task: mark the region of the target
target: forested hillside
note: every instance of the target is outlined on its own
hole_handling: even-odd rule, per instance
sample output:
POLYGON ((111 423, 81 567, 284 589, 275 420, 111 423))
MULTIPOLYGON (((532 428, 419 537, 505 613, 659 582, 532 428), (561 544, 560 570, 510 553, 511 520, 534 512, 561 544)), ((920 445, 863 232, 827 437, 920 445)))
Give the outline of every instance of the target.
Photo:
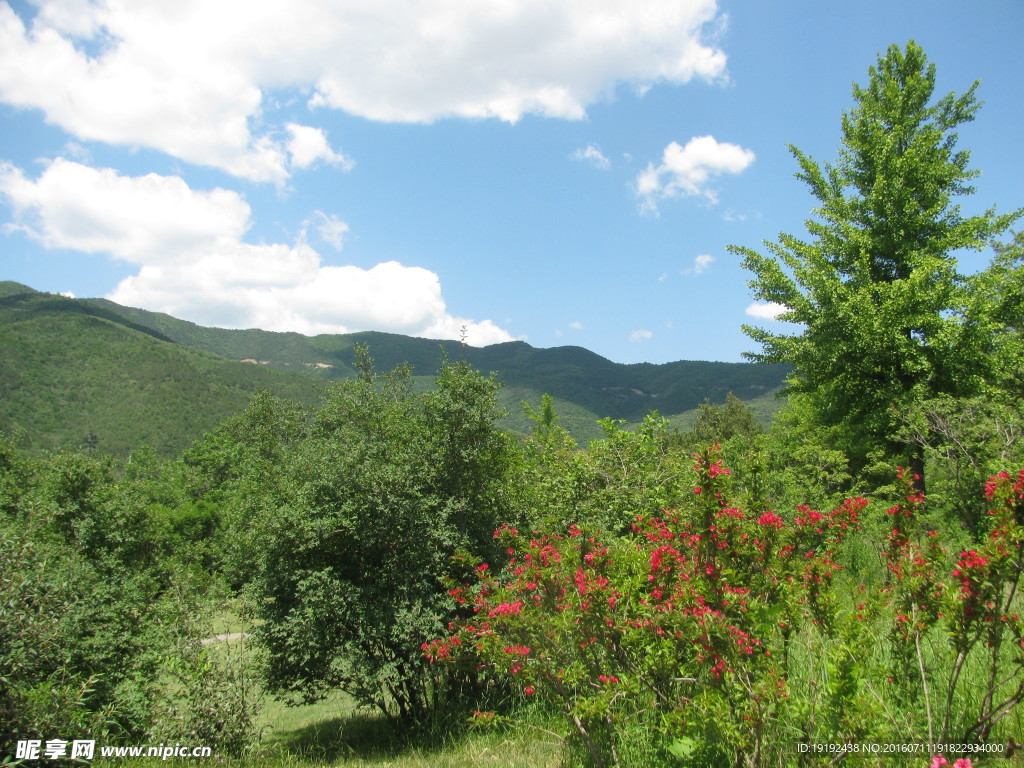
POLYGON ((91 446, 125 457, 131 449, 147 445, 163 456, 176 455, 196 438, 245 408, 253 394, 262 389, 310 406, 318 402, 323 383, 311 377, 277 371, 229 360, 179 344, 146 327, 128 323, 120 315, 72 299, 34 292, 0 298, 0 427, 9 430, 21 428, 29 445, 50 450, 91 446))
POLYGON ((0 383, 6 393, 0 406, 0 427, 23 428, 30 445, 53 450, 92 443, 119 456, 144 443, 169 458, 219 422, 242 410, 254 392, 264 389, 281 397, 312 406, 329 383, 354 376, 354 346, 366 343, 381 369, 410 364, 418 386, 429 387, 445 356, 496 374, 504 386, 499 398, 505 410, 502 426, 524 434, 531 430, 521 403, 539 404, 542 393, 553 396, 564 425, 581 443, 600 436, 597 420, 610 417, 636 423, 651 409, 670 416, 695 409, 705 399, 722 404, 730 391, 745 400, 760 399, 762 415, 768 419, 777 406, 773 397, 789 366, 692 362, 632 365, 616 364, 578 347, 535 349, 520 341, 477 349, 449 341, 436 341, 375 332, 307 337, 293 333, 206 328, 165 315, 121 306, 102 299, 73 299, 38 292, 11 282, 0 284, 0 383))

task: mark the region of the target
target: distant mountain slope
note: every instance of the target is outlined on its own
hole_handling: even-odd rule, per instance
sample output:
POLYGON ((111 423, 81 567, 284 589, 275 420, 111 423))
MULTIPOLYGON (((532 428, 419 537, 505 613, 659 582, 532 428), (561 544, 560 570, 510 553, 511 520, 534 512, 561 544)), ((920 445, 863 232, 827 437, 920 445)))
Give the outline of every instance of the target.
POLYGON ((160 338, 159 334, 132 325, 116 315, 110 318, 81 302, 47 294, 19 294, 0 298, 0 429, 22 428, 31 447, 53 450, 83 445, 92 433, 101 449, 124 456, 133 448, 146 443, 163 456, 173 456, 205 432, 244 409, 252 395, 261 388, 310 405, 318 402, 323 383, 312 377, 276 371, 225 359, 160 338))
POLYGON ((331 379, 353 375, 353 347, 357 342, 367 343, 378 368, 384 370, 409 362, 417 375, 433 375, 439 366, 442 348, 451 359, 464 359, 483 372, 495 372, 506 386, 544 392, 600 415, 637 421, 654 408, 666 416, 691 410, 706 398, 721 403, 730 391, 745 401, 779 388, 789 366, 689 361, 660 364, 616 364, 584 348, 572 346, 539 349, 519 340, 480 348, 465 346, 456 341, 439 341, 378 332, 307 337, 294 333, 206 328, 162 314, 122 307, 104 300, 85 300, 92 305, 115 313, 185 345, 236 359, 254 359, 285 370, 310 370, 331 379), (315 368, 318 363, 332 368, 315 368))
POLYGON ((0 429, 21 425, 35 446, 52 449, 80 444, 91 431, 99 438, 99 447, 121 454, 144 442, 171 456, 201 434, 244 407, 253 392, 265 388, 277 395, 313 405, 326 383, 353 375, 354 344, 367 343, 380 371, 405 363, 412 364, 419 386, 427 386, 445 353, 451 359, 463 359, 484 373, 495 372, 505 385, 501 396, 509 414, 502 425, 515 431, 528 432, 531 423, 522 415, 521 400, 537 405, 543 392, 554 396, 562 424, 583 442, 600 434, 596 421, 605 416, 636 422, 654 408, 667 417, 691 411, 706 398, 721 403, 730 390, 743 400, 755 400, 770 414, 772 400, 765 396, 781 386, 787 367, 686 361, 663 364, 619 365, 580 347, 536 349, 521 340, 477 349, 452 341, 439 341, 375 332, 307 337, 293 333, 207 328, 160 313, 121 306, 103 299, 74 299, 38 292, 17 283, 0 281, 0 429))

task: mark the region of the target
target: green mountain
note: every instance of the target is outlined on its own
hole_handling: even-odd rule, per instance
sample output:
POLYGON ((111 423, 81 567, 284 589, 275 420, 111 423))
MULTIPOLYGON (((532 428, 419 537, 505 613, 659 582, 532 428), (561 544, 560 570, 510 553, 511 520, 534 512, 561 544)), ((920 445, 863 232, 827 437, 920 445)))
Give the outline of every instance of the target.
POLYGON ((310 371, 327 378, 342 378, 353 375, 353 346, 361 341, 369 346, 378 368, 386 370, 403 363, 411 364, 417 375, 433 376, 440 364, 442 348, 451 359, 464 359, 481 371, 495 371, 506 386, 547 393, 597 414, 636 421, 654 408, 664 414, 674 414, 694 408, 706 397, 720 403, 730 391, 746 401, 779 388, 788 366, 684 361, 662 364, 619 365, 583 348, 570 346, 539 350, 520 340, 476 349, 453 341, 440 341, 376 332, 306 337, 296 333, 207 328, 163 314, 123 307, 104 300, 85 300, 90 305, 110 311, 179 343, 237 360, 255 360, 273 368, 310 371))
POLYGON ((0 400, 0 429, 8 431, 24 430, 24 440, 31 448, 52 450, 79 446, 95 441, 100 449, 125 456, 132 448, 146 443, 163 456, 174 455, 220 422, 244 409, 253 394, 261 389, 311 405, 318 401, 323 384, 313 377, 271 370, 222 358, 204 351, 185 347, 152 330, 78 300, 40 293, 11 294, 8 283, 0 285, 0 400))
POLYGON ((375 332, 306 337, 301 334, 207 328, 160 313, 122 306, 103 299, 73 299, 39 292, 18 283, 0 281, 0 429, 24 428, 29 444, 46 449, 76 446, 93 433, 102 449, 121 454, 144 442, 164 455, 173 455, 196 437, 242 408, 259 388, 308 404, 315 403, 328 382, 354 375, 354 344, 367 343, 379 370, 410 363, 419 386, 428 386, 443 356, 465 360, 481 371, 494 372, 505 385, 501 396, 509 413, 505 427, 526 433, 532 425, 522 413, 522 400, 537 404, 544 392, 554 397, 562 423, 582 442, 601 434, 596 421, 604 416, 636 422, 653 409, 682 421, 705 398, 722 403, 730 390, 743 400, 754 401, 769 418, 775 402, 771 395, 780 386, 788 368, 780 366, 683 361, 664 364, 619 365, 577 346, 537 349, 519 340, 477 349, 452 341, 439 341, 375 332))

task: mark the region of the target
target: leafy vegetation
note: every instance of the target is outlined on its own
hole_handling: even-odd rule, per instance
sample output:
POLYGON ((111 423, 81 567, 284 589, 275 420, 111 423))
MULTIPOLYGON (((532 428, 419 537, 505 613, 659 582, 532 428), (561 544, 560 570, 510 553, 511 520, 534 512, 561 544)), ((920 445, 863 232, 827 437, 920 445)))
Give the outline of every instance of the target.
POLYGON ((461 363, 443 367, 435 391, 420 395, 411 394, 405 368, 380 378, 364 352, 359 353, 360 377, 342 384, 328 395, 306 438, 293 445, 276 465, 275 489, 264 490, 245 516, 258 524, 251 554, 254 572, 250 587, 261 623, 256 633, 268 650, 269 689, 309 701, 338 688, 391 717, 411 723, 443 707, 456 691, 473 689, 474 676, 436 676, 418 649, 455 618, 443 581, 463 573, 451 557, 460 550, 493 553, 492 534, 498 522, 515 514, 515 489, 508 484, 513 444, 494 427, 496 384, 461 363))
POLYGON ((0 300, 0 387, 5 392, 0 410, 0 427, 22 429, 30 447, 52 450, 94 446, 116 455, 127 456, 132 449, 147 445, 164 457, 176 455, 197 437, 244 408, 253 394, 263 388, 310 406, 318 400, 320 386, 315 378, 278 372, 193 350, 125 324, 120 318, 91 311, 76 300, 32 292, 0 300))
MULTIPOLYGON (((973 119, 980 105, 975 95, 977 83, 962 95, 950 94, 932 104, 936 70, 913 41, 903 50, 893 45, 871 70, 868 85, 853 87, 854 107, 842 119, 842 146, 837 164, 821 166, 794 147, 801 177, 819 203, 807 225, 810 241, 783 234, 767 257, 747 248, 733 248, 756 275, 751 285, 757 298, 780 304, 786 309, 781 318, 804 326, 799 334, 778 334, 746 325, 745 331, 764 348, 754 359, 794 364, 789 389, 807 402, 808 413, 820 424, 837 428, 847 453, 862 467, 874 451, 889 461, 905 450, 891 441, 898 415, 922 400, 942 395, 962 397, 978 394, 992 375, 986 370, 996 339, 985 302, 975 301, 968 281, 957 272, 955 251, 966 248, 978 249, 1002 233, 1024 212, 963 216, 953 200, 972 191, 967 182, 978 173, 968 169, 969 152, 956 150, 956 127, 973 119)), ((911 459, 923 485, 923 457, 918 450, 911 459)))

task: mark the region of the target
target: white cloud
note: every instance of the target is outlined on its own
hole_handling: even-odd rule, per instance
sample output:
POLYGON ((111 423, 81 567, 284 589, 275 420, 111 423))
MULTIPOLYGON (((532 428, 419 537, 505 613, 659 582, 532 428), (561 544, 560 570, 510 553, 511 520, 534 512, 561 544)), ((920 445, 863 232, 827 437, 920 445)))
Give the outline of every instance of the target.
POLYGON ((64 146, 61 152, 62 156, 68 157, 82 163, 90 163, 92 159, 89 151, 79 143, 72 141, 68 141, 64 146))
MULTIPOLYGON (((111 255, 139 266, 137 273, 123 280, 108 297, 116 302, 167 313, 202 324, 223 327, 251 327, 308 334, 346 332, 372 329, 432 338, 458 338, 465 326, 468 344, 479 345, 512 340, 512 336, 489 320, 477 321, 450 315, 443 300, 439 276, 428 270, 389 261, 369 269, 325 265, 301 235, 295 244, 248 244, 242 239, 250 225, 251 209, 236 192, 218 189, 206 192, 191 190, 181 178, 157 176, 126 177, 108 169, 99 170, 57 159, 34 182, 10 164, 0 164, 0 195, 9 201, 17 219, 4 229, 21 231, 48 247, 111 255)), ((340 236, 348 228, 342 221, 318 212, 323 226, 340 236)))
POLYGON ((58 295, 68 298, 76 298, 76 296, 74 292, 68 291, 61 291, 58 295))
POLYGON ((747 168, 756 159, 753 152, 735 144, 718 142, 713 136, 693 137, 684 147, 673 141, 665 148, 661 164, 655 167, 652 162, 636 177, 635 192, 641 199, 641 210, 647 213, 657 213, 658 200, 680 196, 700 196, 712 203, 717 203, 717 193, 706 185, 711 178, 725 173, 738 174, 747 168))
POLYGON ((576 330, 582 330, 583 326, 582 322, 577 321, 569 322, 569 328, 576 330))
POLYGON ((756 302, 751 304, 746 308, 745 313, 750 316, 761 319, 772 320, 776 320, 780 314, 789 310, 785 305, 774 302, 758 303, 756 302))
POLYGON ((578 148, 570 157, 574 160, 587 162, 598 169, 607 170, 611 167, 611 162, 600 150, 595 144, 589 144, 584 148, 578 148))
MULTIPOLYGON (((318 210, 313 212, 313 217, 316 221, 316 229, 318 237, 323 241, 331 245, 337 250, 341 251, 343 238, 349 232, 349 225, 344 221, 333 215, 329 215, 318 210)), ((308 221, 304 224, 307 225, 312 222, 308 221)))
POLYGON ((645 329, 639 329, 631 332, 629 339, 629 341, 635 343, 647 340, 653 337, 652 331, 645 329))
POLYGON ((250 208, 237 192, 217 188, 207 192, 193 192, 181 178, 151 174, 139 177, 125 177, 110 169, 97 169, 58 158, 50 164, 37 181, 28 180, 21 171, 8 163, 0 163, 0 191, 12 206, 18 223, 5 225, 7 229, 21 229, 48 248, 62 248, 91 253, 107 253, 119 259, 139 264, 173 261, 183 253, 207 246, 217 238, 238 241, 249 227, 250 208))
POLYGON ((329 107, 377 121, 429 122, 446 117, 493 117, 513 122, 527 114, 576 119, 584 116, 588 105, 613 93, 617 84, 628 83, 639 94, 653 83, 724 80, 726 56, 713 42, 720 17, 714 0, 647 0, 641 4, 609 0, 523 0, 519 2, 481 2, 477 0, 334 0, 330 2, 283 0, 105 0, 38 0, 38 11, 28 27, 7 3, 0 3, 0 102, 44 111, 47 120, 82 140, 153 148, 192 163, 211 166, 250 180, 281 182, 305 163, 342 157, 306 131, 264 123, 271 95, 293 87, 310 94, 310 107, 329 107))
POLYGON ((704 274, 710 266, 716 260, 713 256, 706 254, 702 254, 694 257, 693 265, 685 268, 680 271, 680 275, 689 275, 693 274, 697 275, 704 274))
POLYGON ((319 160, 338 166, 347 171, 354 167, 354 162, 344 155, 333 151, 328 144, 326 136, 323 130, 293 123, 289 123, 286 127, 291 136, 287 146, 292 165, 297 168, 306 169, 319 160))

